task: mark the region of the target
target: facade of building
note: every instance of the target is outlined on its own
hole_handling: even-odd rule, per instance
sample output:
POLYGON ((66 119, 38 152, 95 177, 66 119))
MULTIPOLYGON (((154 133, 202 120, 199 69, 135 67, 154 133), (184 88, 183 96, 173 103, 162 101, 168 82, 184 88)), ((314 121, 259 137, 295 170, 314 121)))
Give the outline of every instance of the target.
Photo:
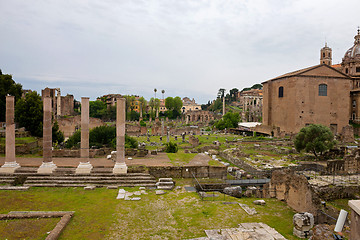
POLYGON ((263 93, 262 89, 252 89, 247 91, 243 91, 238 94, 238 98, 239 104, 237 105, 243 109, 241 113, 241 120, 244 122, 261 122, 262 116, 263 93))
POLYGON ((183 104, 183 106, 181 110, 182 113, 186 113, 190 111, 197 111, 201 110, 201 105, 200 105, 196 103, 194 97, 191 101, 190 98, 186 97, 185 96, 182 100, 183 104))
POLYGON ((360 87, 360 30, 356 36, 354 45, 346 52, 341 64, 332 65, 332 50, 326 45, 320 52, 320 65, 314 66, 289 73, 283 75, 267 81, 263 83, 263 130, 279 132, 286 133, 298 133, 300 129, 309 124, 322 124, 329 127, 333 133, 340 133, 344 127, 348 125, 350 120, 359 121, 360 87))
POLYGON ((70 116, 74 115, 74 96, 69 94, 65 96, 61 96, 60 88, 46 88, 42 90, 42 99, 46 96, 50 97, 52 100, 52 113, 56 116, 58 117, 63 116, 70 116))

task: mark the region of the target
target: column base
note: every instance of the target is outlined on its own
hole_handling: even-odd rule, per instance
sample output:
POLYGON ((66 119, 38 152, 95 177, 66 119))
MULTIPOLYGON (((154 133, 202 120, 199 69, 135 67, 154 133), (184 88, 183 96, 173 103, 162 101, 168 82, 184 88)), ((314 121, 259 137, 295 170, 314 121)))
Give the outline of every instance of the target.
POLYGON ((90 174, 93 167, 91 163, 89 162, 80 162, 77 168, 75 173, 78 174, 90 174))
POLYGON ((55 164, 52 162, 42 162, 42 165, 38 168, 37 173, 44 174, 52 174, 55 169, 57 168, 56 164, 55 164))
POLYGON ((20 165, 15 161, 13 162, 6 162, 2 165, 0 169, 0 173, 10 173, 10 174, 15 172, 16 169, 20 167, 20 165))
POLYGON ((128 170, 126 163, 124 162, 116 162, 114 167, 113 170, 113 174, 126 174, 127 172, 127 168, 128 170))

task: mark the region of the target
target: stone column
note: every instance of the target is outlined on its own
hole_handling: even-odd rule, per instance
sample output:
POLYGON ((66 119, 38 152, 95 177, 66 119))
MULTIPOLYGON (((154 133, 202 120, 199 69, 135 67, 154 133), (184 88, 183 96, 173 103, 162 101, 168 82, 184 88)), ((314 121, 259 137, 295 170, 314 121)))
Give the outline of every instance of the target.
POLYGON ((59 118, 61 115, 61 95, 60 88, 55 89, 57 90, 57 117, 59 118))
POLYGON ((87 97, 82 97, 81 100, 81 140, 80 157, 81 159, 79 164, 76 170, 76 174, 90 174, 91 171, 93 167, 90 162, 89 159, 89 98, 87 97))
POLYGON ((116 152, 117 150, 116 158, 116 162, 112 172, 115 174, 126 174, 127 172, 127 166, 125 162, 125 115, 126 117, 125 108, 125 99, 123 98, 118 98, 117 100, 117 104, 116 125, 116 152))
POLYGON ((223 115, 225 115, 225 95, 223 98, 223 115))
POLYGON ((52 161, 52 124, 51 122, 52 118, 52 114, 51 109, 52 111, 51 103, 52 99, 49 97, 44 97, 43 100, 43 162, 41 166, 39 167, 38 172, 39 173, 51 174, 56 167, 56 166, 52 161))
POLYGON ((161 136, 164 136, 164 119, 162 119, 161 122, 161 136))
POLYGON ((0 171, 0 173, 14 173, 16 169, 20 167, 20 166, 17 162, 16 164, 15 149, 15 133, 14 112, 14 96, 6 96, 6 137, 5 160, 5 164, 1 166, 0 171))
POLYGON ((139 102, 140 106, 140 113, 139 122, 143 120, 143 115, 142 108, 142 104, 143 103, 139 102))

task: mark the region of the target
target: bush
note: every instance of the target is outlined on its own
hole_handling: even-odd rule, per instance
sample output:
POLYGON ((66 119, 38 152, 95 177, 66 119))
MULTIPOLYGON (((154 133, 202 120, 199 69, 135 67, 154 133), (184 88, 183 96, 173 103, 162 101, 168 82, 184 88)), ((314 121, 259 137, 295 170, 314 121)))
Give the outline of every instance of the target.
MULTIPOLYGON (((138 147, 138 143, 136 139, 133 137, 126 135, 125 136, 125 148, 136 148, 138 147)), ((111 147, 114 149, 116 149, 116 137, 112 140, 111 145, 111 147)))
POLYGON ((146 127, 146 123, 142 120, 140 122, 140 126, 145 127, 146 127))
MULTIPOLYGON (((89 135, 89 146, 95 146, 99 148, 104 147, 111 147, 116 150, 116 127, 112 126, 102 126, 91 129, 89 135)), ((81 137, 81 132, 82 131, 78 130, 66 141, 65 147, 67 148, 71 148, 73 147, 78 148, 80 147, 81 137)), ((127 135, 125 135, 125 148, 137 148, 138 144, 137 140, 134 138, 127 135)))
POLYGON ((67 148, 74 148, 72 147, 78 148, 80 147, 81 135, 81 134, 80 130, 78 130, 66 141, 65 146, 67 148))
POLYGON ((318 158, 318 154, 322 155, 326 151, 332 148, 336 143, 333 134, 329 128, 320 124, 312 124, 308 126, 303 128, 302 128, 295 138, 294 143, 296 149, 299 153, 301 150, 305 150, 306 152, 310 152, 314 154, 316 158, 318 158))
POLYGON ((178 148, 177 144, 170 141, 169 143, 165 143, 166 147, 165 152, 168 153, 174 153, 178 152, 178 148))

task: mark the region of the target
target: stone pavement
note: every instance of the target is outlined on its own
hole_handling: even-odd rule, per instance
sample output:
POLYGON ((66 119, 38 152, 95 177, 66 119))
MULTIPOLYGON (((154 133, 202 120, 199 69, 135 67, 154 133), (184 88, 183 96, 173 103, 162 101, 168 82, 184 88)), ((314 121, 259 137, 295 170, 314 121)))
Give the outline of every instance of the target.
MULTIPOLYGON (((170 161, 166 154, 167 153, 159 153, 156 155, 150 155, 144 158, 134 158, 129 161, 126 157, 125 161, 127 166, 143 165, 146 166, 173 166, 170 161)), ((16 162, 20 164, 21 167, 38 167, 42 164, 43 158, 41 157, 37 157, 33 158, 29 157, 17 157, 16 162)), ((72 167, 76 168, 82 160, 81 158, 53 158, 52 159, 56 166, 61 167, 72 167)), ((89 160, 93 167, 106 167, 110 168, 114 167, 115 163, 111 160, 109 160, 105 158, 90 158, 89 160)), ((210 159, 209 155, 203 154, 198 154, 193 158, 188 165, 207 166, 210 159)), ((0 157, 0 167, 5 163, 5 157, 0 157)))
POLYGON ((188 240, 287 240, 273 228, 269 227, 267 224, 261 223, 241 223, 238 228, 221 229, 205 230, 207 237, 196 238, 188 240))

